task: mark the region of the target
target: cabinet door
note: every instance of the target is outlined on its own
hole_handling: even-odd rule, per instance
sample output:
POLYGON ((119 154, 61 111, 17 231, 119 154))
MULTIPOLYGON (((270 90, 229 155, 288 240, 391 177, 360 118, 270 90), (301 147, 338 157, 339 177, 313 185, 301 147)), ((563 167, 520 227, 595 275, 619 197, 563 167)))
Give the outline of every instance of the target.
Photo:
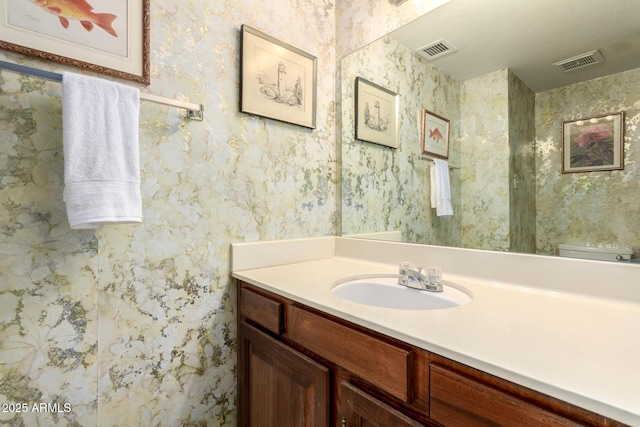
POLYGON ((240 427, 325 427, 329 425, 329 370, 321 365, 257 329, 241 321, 239 330, 238 415, 240 427))
POLYGON ((342 412, 341 419, 338 425, 342 427, 424 427, 424 425, 410 418, 375 398, 367 394, 345 381, 341 382, 341 404, 342 412))

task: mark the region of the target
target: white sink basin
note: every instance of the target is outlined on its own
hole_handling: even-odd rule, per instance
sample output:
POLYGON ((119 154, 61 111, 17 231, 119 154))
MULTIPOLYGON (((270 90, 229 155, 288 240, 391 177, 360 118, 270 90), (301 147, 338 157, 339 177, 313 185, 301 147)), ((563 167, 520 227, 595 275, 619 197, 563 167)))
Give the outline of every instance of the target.
POLYGON ((398 277, 384 277, 353 280, 339 284, 332 289, 333 294, 353 302, 378 307, 409 310, 435 310, 455 307, 463 305, 473 300, 467 293, 448 285, 444 282, 444 292, 432 292, 410 288, 397 284, 398 277))

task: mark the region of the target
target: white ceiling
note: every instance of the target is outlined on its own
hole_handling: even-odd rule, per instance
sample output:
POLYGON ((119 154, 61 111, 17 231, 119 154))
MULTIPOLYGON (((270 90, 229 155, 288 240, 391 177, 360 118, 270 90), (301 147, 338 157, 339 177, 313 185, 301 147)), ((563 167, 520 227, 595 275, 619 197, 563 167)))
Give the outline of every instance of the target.
POLYGON ((570 84, 640 67, 640 0, 450 0, 449 2, 395 31, 390 36, 414 51, 437 40, 445 39, 458 48, 456 52, 432 61, 435 66, 458 80, 462 81, 508 67, 517 75, 536 93, 570 84), (555 62, 572 57, 597 49, 604 55, 605 62, 564 73, 551 65, 555 62))

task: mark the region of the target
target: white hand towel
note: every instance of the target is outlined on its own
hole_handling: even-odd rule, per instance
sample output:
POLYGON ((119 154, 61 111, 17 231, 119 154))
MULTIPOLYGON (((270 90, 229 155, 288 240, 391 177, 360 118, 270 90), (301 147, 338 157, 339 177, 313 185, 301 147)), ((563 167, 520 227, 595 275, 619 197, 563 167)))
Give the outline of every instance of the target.
POLYGON ((431 163, 430 172, 430 204, 431 208, 437 208, 437 192, 435 164, 434 162, 431 163))
POLYGON ((92 229, 106 224, 139 223, 142 219, 138 136, 139 128, 139 89, 101 79, 64 72, 63 77, 62 99, 63 103, 63 145, 65 169, 65 185, 64 194, 70 226, 74 229, 92 229))
POLYGON ((450 182, 448 162, 444 160, 434 159, 431 169, 431 205, 436 208, 436 212, 437 216, 453 216, 454 212, 452 207, 451 198, 450 182), (434 204, 434 197, 435 199, 435 207, 434 204))

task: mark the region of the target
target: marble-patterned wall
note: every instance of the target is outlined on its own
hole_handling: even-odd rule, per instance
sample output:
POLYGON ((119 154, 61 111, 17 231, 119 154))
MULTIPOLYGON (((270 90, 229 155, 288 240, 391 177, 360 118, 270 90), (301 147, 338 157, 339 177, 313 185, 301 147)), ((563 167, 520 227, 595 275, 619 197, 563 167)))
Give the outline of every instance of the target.
MULTIPOLYGON (((439 218, 430 206, 430 162, 419 159, 421 153, 419 113, 425 108, 449 119, 451 124, 450 162, 459 166, 460 160, 458 129, 459 115, 459 83, 393 39, 385 36, 341 60, 342 122, 342 234, 353 234, 386 231, 402 231, 403 239, 408 242, 453 245, 459 245, 459 216, 439 218), (355 81, 358 76, 399 94, 399 115, 398 148, 391 148, 355 139, 355 81)), ((454 213, 459 209, 460 193, 459 170, 455 169, 450 173, 454 213)))
POLYGON ((508 250, 510 229, 509 174, 510 147, 509 142, 508 70, 504 69, 462 82, 461 94, 461 135, 462 213, 462 246, 470 248, 500 250, 508 250))
POLYGON ((510 228, 510 251, 524 253, 536 253, 536 190, 534 177, 536 173, 535 162, 535 94, 517 75, 510 71, 508 75, 509 119, 509 143, 510 155, 509 166, 510 218, 509 222, 510 228))
MULTIPOLYGON (((27 404, 27 412, 0 412, 0 426, 234 426, 235 422, 236 319, 234 289, 230 275, 230 246, 232 242, 328 235, 336 233, 335 66, 335 5, 327 0, 281 0, 277 4, 255 1, 155 0, 151 2, 151 85, 143 91, 205 105, 204 122, 185 122, 177 109, 143 102, 140 117, 143 224, 107 226, 95 231, 70 231, 62 199, 63 174, 60 85, 5 72, 0 75, 0 404, 27 404), (239 30, 243 22, 318 57, 317 128, 313 130, 239 113, 239 30), (36 411, 41 403, 61 405, 55 410, 36 411)), ((65 67, 2 51, 0 58, 60 73, 65 67)))
POLYGON ((640 249, 640 196, 640 172, 638 166, 640 155, 640 68, 625 72, 536 94, 536 110, 537 224, 537 248, 540 253, 554 253, 560 243, 586 244, 596 245, 618 244, 640 249), (561 174, 561 130, 563 121, 621 111, 625 112, 624 170, 561 174))
POLYGON ((461 111, 462 145, 462 238, 464 247, 495 250, 535 253, 536 228, 535 189, 535 149, 535 95, 511 70, 504 69, 462 82, 461 111))

